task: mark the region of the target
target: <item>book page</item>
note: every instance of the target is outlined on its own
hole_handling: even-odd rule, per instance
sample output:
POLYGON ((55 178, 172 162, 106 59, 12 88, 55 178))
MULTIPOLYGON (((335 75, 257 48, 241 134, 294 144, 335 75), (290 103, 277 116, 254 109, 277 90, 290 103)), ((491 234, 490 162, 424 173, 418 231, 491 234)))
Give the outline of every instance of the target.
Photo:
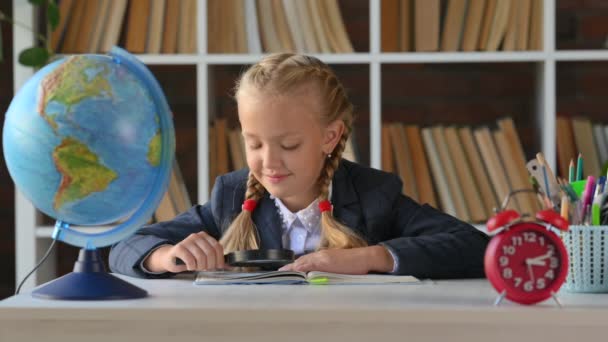
POLYGON ((316 271, 312 271, 307 274, 306 278, 310 284, 378 284, 401 283, 416 283, 421 281, 415 277, 406 275, 371 274, 360 275, 342 274, 316 271))

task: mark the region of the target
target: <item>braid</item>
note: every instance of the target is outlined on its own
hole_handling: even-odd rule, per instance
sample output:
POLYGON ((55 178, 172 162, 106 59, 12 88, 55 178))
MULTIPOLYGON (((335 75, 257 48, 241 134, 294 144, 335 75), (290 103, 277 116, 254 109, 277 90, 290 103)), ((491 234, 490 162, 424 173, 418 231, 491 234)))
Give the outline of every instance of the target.
MULTIPOLYGON (((255 249, 259 249, 259 237, 257 228, 254 223, 252 217, 252 212, 247 210, 242 210, 233 221, 221 238, 220 243, 223 247, 225 253, 229 253, 233 251, 255 249)), ((248 177, 247 184, 247 188, 245 196, 245 200, 250 199, 258 201, 263 197, 265 190, 261 183, 260 184, 251 171, 250 170, 248 177)))
POLYGON ((250 171, 248 176, 247 185, 247 189, 245 195, 245 199, 252 199, 256 201, 257 201, 263 197, 265 190, 265 189, 261 183, 260 184, 251 171, 250 171))

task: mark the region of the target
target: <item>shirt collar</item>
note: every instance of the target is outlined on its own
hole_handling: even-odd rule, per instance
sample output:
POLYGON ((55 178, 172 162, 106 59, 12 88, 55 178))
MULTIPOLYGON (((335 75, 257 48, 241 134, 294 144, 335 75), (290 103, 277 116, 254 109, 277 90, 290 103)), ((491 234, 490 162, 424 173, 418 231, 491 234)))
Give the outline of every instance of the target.
MULTIPOLYGON (((295 213, 288 209, 280 199, 270 194, 270 198, 274 200, 275 205, 277 208, 283 224, 283 228, 289 230, 297 218, 308 232, 312 232, 318 229, 320 225, 321 214, 318 205, 319 199, 317 198, 305 208, 295 213)), ((332 190, 332 185, 330 182, 328 195, 331 200, 332 190)))

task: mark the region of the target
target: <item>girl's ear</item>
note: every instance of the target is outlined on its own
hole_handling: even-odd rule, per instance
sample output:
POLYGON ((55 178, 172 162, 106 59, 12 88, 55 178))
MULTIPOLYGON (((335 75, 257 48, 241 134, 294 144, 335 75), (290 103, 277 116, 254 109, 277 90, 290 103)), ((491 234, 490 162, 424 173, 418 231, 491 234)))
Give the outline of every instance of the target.
POLYGON ((341 138, 345 128, 344 123, 340 118, 330 123, 325 129, 324 139, 323 144, 323 153, 327 154, 331 153, 339 142, 341 138))

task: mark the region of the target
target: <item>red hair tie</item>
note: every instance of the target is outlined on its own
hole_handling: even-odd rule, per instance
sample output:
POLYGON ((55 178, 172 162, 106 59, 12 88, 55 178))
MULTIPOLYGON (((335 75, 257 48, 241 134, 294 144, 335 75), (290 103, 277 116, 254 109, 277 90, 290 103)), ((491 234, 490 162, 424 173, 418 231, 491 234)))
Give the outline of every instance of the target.
POLYGON ((332 206, 330 201, 328 200, 322 200, 324 201, 320 201, 318 205, 321 213, 325 212, 326 211, 330 211, 332 210, 332 206))
POLYGON ((242 206, 242 210, 253 212, 253 211, 257 205, 257 201, 252 199, 248 199, 246 200, 245 200, 242 206))

